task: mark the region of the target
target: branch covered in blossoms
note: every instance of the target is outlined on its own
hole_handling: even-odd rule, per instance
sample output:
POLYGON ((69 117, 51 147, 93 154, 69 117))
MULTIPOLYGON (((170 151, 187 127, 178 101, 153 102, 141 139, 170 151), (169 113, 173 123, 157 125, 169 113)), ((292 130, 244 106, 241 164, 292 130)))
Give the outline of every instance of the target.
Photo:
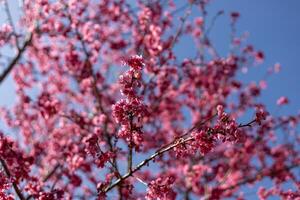
MULTIPOLYGON (((157 157, 179 146, 188 144, 189 142, 193 141, 195 141, 189 144, 191 145, 196 145, 204 155, 205 154, 212 150, 211 149, 213 145, 214 144, 210 144, 208 147, 207 145, 211 142, 209 141, 213 142, 213 139, 209 136, 212 134, 218 134, 219 129, 219 125, 215 130, 209 128, 206 132, 201 130, 200 129, 200 133, 197 133, 202 126, 206 123, 213 119, 216 115, 211 116, 209 119, 202 122, 198 123, 186 133, 179 137, 174 140, 174 141, 167 145, 165 145, 158 150, 148 158, 143 161, 136 166, 129 172, 104 189, 103 191, 100 191, 100 193, 106 193, 121 183, 143 167, 147 165, 157 157), (191 134, 191 136, 188 135, 191 134)), ((250 126, 257 120, 254 120, 246 124, 241 124, 234 129, 236 132, 238 128, 240 128, 250 126)), ((223 116, 227 118, 226 114, 221 111, 221 113, 220 114, 220 109, 218 106, 218 114, 221 119, 224 120, 223 116)), ((226 131, 224 131, 222 135, 224 135, 226 131)))

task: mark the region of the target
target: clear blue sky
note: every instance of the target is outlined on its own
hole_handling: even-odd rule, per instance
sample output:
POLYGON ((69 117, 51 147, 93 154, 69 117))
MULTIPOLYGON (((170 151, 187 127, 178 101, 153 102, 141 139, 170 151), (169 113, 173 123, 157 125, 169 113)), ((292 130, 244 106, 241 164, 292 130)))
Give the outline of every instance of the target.
MULTIPOLYGON (((275 105, 277 98, 283 95, 289 97, 291 101, 290 105, 280 110, 281 113, 294 113, 299 111, 300 105, 299 84, 300 78, 300 68, 299 64, 300 52, 300 0, 243 0, 216 0, 212 7, 212 10, 223 8, 226 10, 238 10, 241 14, 241 18, 238 25, 238 30, 243 31, 248 31, 250 34, 249 41, 254 44, 255 47, 264 51, 266 56, 266 60, 264 64, 258 67, 263 69, 252 70, 256 73, 250 73, 249 77, 245 77, 246 80, 262 78, 265 70, 270 66, 277 62, 281 63, 282 67, 282 72, 268 79, 268 88, 263 94, 262 100, 266 103, 271 111, 275 111, 275 105)), ((224 46, 225 37, 223 36, 224 22, 220 21, 216 23, 216 28, 214 31, 214 39, 221 48, 224 46)))

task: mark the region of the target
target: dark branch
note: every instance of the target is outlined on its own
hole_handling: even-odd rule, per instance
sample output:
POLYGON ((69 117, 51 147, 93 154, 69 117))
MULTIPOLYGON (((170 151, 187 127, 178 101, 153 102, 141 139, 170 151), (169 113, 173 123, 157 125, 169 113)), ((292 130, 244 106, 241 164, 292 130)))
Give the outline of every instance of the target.
POLYGON ((45 182, 53 176, 60 166, 60 164, 56 164, 54 168, 44 177, 43 182, 45 182))
POLYGON ((12 70, 16 64, 17 64, 20 59, 26 48, 26 47, 30 45, 32 40, 33 35, 32 32, 29 36, 29 38, 24 42, 23 46, 19 49, 17 54, 14 59, 10 62, 8 66, 1 75, 0 78, 0 84, 2 83, 12 70))
POLYGON ((186 142, 194 140, 194 138, 192 137, 188 137, 188 138, 180 140, 179 141, 167 147, 162 149, 163 150, 158 151, 152 155, 151 156, 140 163, 135 167, 131 170, 133 171, 127 173, 119 179, 117 180, 109 186, 105 188, 103 192, 106 193, 123 182, 125 180, 131 176, 137 171, 142 168, 142 167, 146 165, 151 161, 155 159, 155 158, 172 149, 179 145, 186 143, 186 142))

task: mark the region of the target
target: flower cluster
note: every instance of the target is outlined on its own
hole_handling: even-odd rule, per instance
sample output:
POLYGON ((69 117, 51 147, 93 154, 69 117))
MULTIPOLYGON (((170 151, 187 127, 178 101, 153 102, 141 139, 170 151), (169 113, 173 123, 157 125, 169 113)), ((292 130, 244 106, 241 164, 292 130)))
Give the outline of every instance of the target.
POLYGON ((108 151, 109 152, 104 152, 100 154, 98 154, 98 157, 95 162, 96 163, 98 167, 103 168, 106 163, 110 161, 110 159, 114 158, 115 156, 116 155, 112 152, 108 151))
POLYGON ((18 183, 27 178, 29 178, 30 167, 34 161, 33 157, 27 156, 24 155, 15 145, 13 141, 4 136, 4 134, 0 132, 0 159, 2 159, 8 167, 10 169, 8 169, 10 174, 13 178, 15 183, 18 183))
POLYGON ((59 109, 59 101, 55 99, 53 99, 49 93, 45 92, 41 94, 38 99, 38 105, 40 109, 40 111, 42 115, 45 119, 49 119, 49 118, 57 113, 59 109))
POLYGON ((175 177, 171 176, 168 176, 164 177, 160 177, 155 180, 151 181, 148 185, 147 193, 146 198, 148 200, 156 199, 161 200, 175 200, 176 196, 176 194, 172 189, 172 185, 175 181, 175 177))
POLYGON ((131 145, 135 144, 134 145, 137 150, 143 139, 141 135, 142 133, 143 119, 147 114, 147 107, 143 104, 142 100, 137 93, 137 89, 141 86, 141 71, 144 65, 144 62, 141 56, 132 56, 131 58, 127 59, 126 63, 130 66, 130 70, 124 73, 126 74, 120 76, 119 82, 121 86, 121 92, 125 97, 125 99, 122 99, 115 104, 114 104, 112 108, 114 117, 117 123, 121 124, 121 128, 118 133, 118 136, 122 138, 131 145))
POLYGON ((130 66, 130 67, 133 71, 138 72, 142 70, 145 65, 142 56, 138 55, 135 55, 131 57, 127 59, 126 59, 125 63, 129 66, 130 66))
POLYGON ((7 24, 3 24, 0 28, 0 46, 2 46, 6 43, 10 36, 12 32, 12 28, 11 26, 7 24))
POLYGON ((89 154, 90 154, 95 158, 95 162, 96 164, 99 168, 103 168, 107 162, 108 162, 115 156, 114 152, 109 151, 105 152, 103 152, 100 148, 98 136, 95 134, 89 134, 88 136, 84 137, 83 141, 86 146, 85 151, 89 154))
POLYGON ((193 139, 194 139, 192 143, 193 149, 199 149, 202 155, 203 154, 204 155, 211 151, 214 147, 217 141, 217 140, 221 140, 223 142, 234 142, 241 141, 245 139, 245 137, 241 131, 240 128, 241 125, 238 125, 234 118, 230 116, 224 111, 224 107, 222 105, 218 105, 217 108, 217 120, 216 124, 212 127, 201 127, 201 129, 197 131, 194 131, 191 135, 193 139))
POLYGON ((5 199, 9 197, 6 197, 5 190, 9 189, 10 185, 11 185, 11 181, 9 180, 7 176, 3 170, 1 170, 0 173, 0 199, 5 199))
POLYGON ((256 114, 256 119, 255 119, 258 124, 261 125, 262 123, 262 121, 266 120, 266 118, 269 114, 262 106, 258 106, 256 109, 256 113, 255 116, 256 114))
POLYGON ((235 120, 235 119, 230 116, 226 113, 224 111, 224 107, 220 105, 217 106, 217 111, 218 121, 216 125, 214 127, 212 132, 219 138, 223 140, 223 142, 226 141, 238 141, 242 139, 242 135, 238 126, 239 126, 235 120))
POLYGON ((208 131, 201 131, 192 133, 192 137, 194 138, 194 142, 192 144, 195 148, 200 150, 201 154, 206 154, 212 150, 214 146, 215 139, 210 131, 212 129, 208 129, 208 131))
POLYGON ((280 97, 277 101, 277 105, 281 106, 282 105, 288 104, 289 102, 288 98, 286 97, 280 97))
POLYGON ((85 143, 86 147, 86 152, 94 156, 96 156, 97 153, 99 153, 98 139, 97 135, 93 134, 89 134, 88 136, 84 137, 83 142, 85 143))

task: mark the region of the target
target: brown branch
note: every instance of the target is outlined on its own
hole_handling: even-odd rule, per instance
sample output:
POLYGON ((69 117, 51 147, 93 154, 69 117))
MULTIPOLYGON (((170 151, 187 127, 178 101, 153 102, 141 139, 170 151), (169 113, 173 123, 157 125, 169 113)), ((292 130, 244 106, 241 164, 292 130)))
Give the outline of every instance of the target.
POLYGON ((177 41, 179 37, 182 33, 185 23, 188 17, 190 16, 193 5, 193 4, 192 2, 189 6, 189 7, 184 16, 180 19, 181 23, 169 47, 169 49, 172 49, 177 41))
MULTIPOLYGON (((158 150, 148 158, 141 162, 135 167, 120 178, 104 189, 102 192, 106 193, 123 182, 125 180, 131 176, 137 171, 154 159, 159 156, 166 152, 167 152, 180 145, 188 142, 194 140, 193 136, 185 137, 195 130, 198 129, 206 123, 213 119, 216 115, 215 113, 214 115, 204 121, 199 122, 184 134, 176 138, 170 143, 166 145, 165 145, 158 150)), ((256 121, 252 119, 252 121, 244 125, 240 125, 239 128, 245 127, 248 126, 252 126, 250 125, 256 121)))
POLYGON ((253 120, 246 124, 239 124, 238 128, 249 127, 251 127, 253 123, 254 124, 256 121, 256 119, 253 119, 253 120))
POLYGON ((43 182, 46 182, 48 180, 53 176, 60 166, 60 164, 56 164, 52 170, 44 177, 43 182))
POLYGON ((188 188, 184 193, 184 200, 190 200, 190 193, 192 189, 190 188, 188 188))
MULTIPOLYGON (((132 165, 133 151, 132 145, 130 143, 128 146, 129 149, 127 163, 128 161, 128 167, 127 172, 131 172, 132 170, 132 165)), ((131 141, 129 142, 131 143, 131 141)))
POLYGON ((8 66, 1 75, 0 78, 0 85, 9 74, 20 59, 26 48, 26 47, 30 45, 33 37, 33 33, 32 32, 29 36, 29 38, 24 42, 23 46, 19 49, 17 54, 9 64, 8 66))
MULTIPOLYGON (((12 185, 16 193, 20 200, 24 200, 26 199, 22 193, 22 192, 19 188, 16 182, 14 181, 13 180, 12 185)), ((11 178, 11 174, 7 165, 6 166, 6 162, 1 158, 0 159, 1 165, 2 165, 5 172, 8 178, 11 178)))
POLYGON ((128 153, 127 162, 128 166, 127 167, 127 171, 128 173, 132 171, 133 159, 133 144, 132 140, 133 140, 132 136, 133 126, 133 119, 134 118, 130 117, 130 142, 128 144, 128 153))
POLYGON ((206 39, 213 28, 217 20, 220 16, 224 14, 224 11, 222 10, 218 12, 217 12, 215 16, 213 18, 209 26, 204 33, 204 36, 206 39))
POLYGON ((106 193, 123 182, 125 180, 131 176, 137 171, 142 168, 142 167, 146 165, 151 161, 155 159, 155 158, 172 149, 178 146, 179 145, 186 143, 186 142, 194 140, 194 138, 192 137, 188 137, 188 138, 180 140, 177 142, 155 153, 148 158, 141 162, 135 167, 131 170, 133 171, 127 173, 119 179, 117 180, 113 183, 107 187, 105 188, 103 192, 106 193))
POLYGON ((203 125, 210 121, 218 115, 216 114, 213 115, 207 119, 206 120, 197 122, 196 124, 185 133, 177 137, 171 142, 163 146, 158 150, 156 151, 159 151, 164 148, 171 145, 180 139, 184 138, 185 137, 197 129, 201 128, 203 125))

